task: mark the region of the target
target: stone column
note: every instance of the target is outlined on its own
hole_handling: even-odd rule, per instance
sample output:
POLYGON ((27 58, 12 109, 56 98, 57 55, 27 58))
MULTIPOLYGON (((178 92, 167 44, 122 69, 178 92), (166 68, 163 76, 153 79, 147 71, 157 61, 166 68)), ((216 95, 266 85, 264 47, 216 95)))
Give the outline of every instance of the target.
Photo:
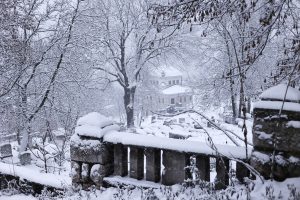
POLYGON ((216 168, 217 174, 216 178, 215 187, 216 190, 225 189, 229 184, 229 175, 228 177, 229 169, 229 160, 225 158, 221 159, 222 158, 217 158, 216 161, 216 168))
POLYGON ((159 182, 160 180, 160 172, 161 166, 160 168, 161 162, 161 153, 160 149, 148 148, 145 150, 146 160, 146 180, 148 181, 159 182))
POLYGON ((244 183, 244 179, 245 177, 249 177, 250 173, 250 171, 242 164, 238 162, 236 162, 236 176, 238 180, 242 183, 244 183))
POLYGON ((115 144, 114 147, 114 175, 125 176, 129 175, 128 174, 128 153, 127 146, 125 146, 121 144, 115 144))
MULTIPOLYGON (((281 182, 287 178, 298 177, 300 176, 300 130, 295 124, 300 123, 300 112, 283 110, 280 119, 278 116, 279 110, 274 110, 259 108, 254 108, 253 137, 254 150, 252 153, 250 161, 251 165, 267 179, 270 179, 272 164, 273 166, 272 159, 266 159, 271 158, 274 150, 274 142, 276 142, 276 151, 274 167, 274 179, 281 182)), ((292 102, 285 102, 285 106, 290 106, 300 105, 292 102)), ((271 100, 269 104, 272 104, 271 100)))
POLYGON ((196 167, 197 167, 199 171, 200 179, 208 182, 210 181, 210 161, 209 156, 201 155, 197 155, 196 158, 196 167))
POLYGON ((167 185, 172 185, 176 184, 183 183, 185 179, 185 174, 186 160, 186 154, 184 153, 168 150, 163 150, 163 154, 162 161, 163 165, 165 168, 163 172, 162 179, 162 184, 167 185))
POLYGON ((139 179, 137 180, 143 179, 144 175, 144 149, 142 148, 131 146, 130 149, 130 177, 132 178, 139 179))
POLYGON ((81 169, 82 165, 81 167, 82 164, 79 162, 71 161, 71 167, 72 171, 71 172, 72 184, 80 184, 81 182, 81 169))

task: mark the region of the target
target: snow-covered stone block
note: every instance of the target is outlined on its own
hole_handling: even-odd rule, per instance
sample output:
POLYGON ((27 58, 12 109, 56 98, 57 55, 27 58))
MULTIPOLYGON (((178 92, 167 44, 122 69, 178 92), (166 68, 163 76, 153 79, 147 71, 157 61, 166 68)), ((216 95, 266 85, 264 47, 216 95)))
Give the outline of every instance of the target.
POLYGON ((113 149, 112 145, 103 143, 98 141, 88 140, 82 140, 82 143, 79 145, 71 145, 70 154, 71 152, 71 159, 75 161, 93 163, 105 164, 110 163, 113 161, 113 149))
POLYGON ((253 143, 257 149, 259 148, 272 151, 274 146, 273 142, 277 140, 276 148, 280 151, 293 152, 299 155, 300 151, 300 137, 299 130, 296 122, 300 121, 300 112, 282 111, 281 118, 278 117, 279 110, 275 110, 255 109, 254 112, 253 137, 253 143), (274 138, 276 135, 276 139, 274 138), (294 124, 296 127, 295 129, 294 124))
POLYGON ((11 157, 12 155, 12 149, 11 144, 1 144, 0 147, 0 158, 2 158, 11 157))

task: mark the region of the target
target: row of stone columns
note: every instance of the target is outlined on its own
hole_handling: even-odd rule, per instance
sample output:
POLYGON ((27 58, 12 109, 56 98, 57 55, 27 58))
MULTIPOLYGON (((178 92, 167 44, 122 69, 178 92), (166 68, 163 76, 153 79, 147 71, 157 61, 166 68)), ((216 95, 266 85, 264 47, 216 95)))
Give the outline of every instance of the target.
MULTIPOLYGON (((185 179, 190 178, 191 174, 184 168, 189 165, 191 154, 169 150, 162 150, 162 157, 161 154, 161 150, 153 148, 143 148, 134 146, 130 146, 130 155, 128 160, 128 147, 121 144, 114 144, 114 175, 124 176, 128 176, 128 161, 130 164, 129 173, 129 177, 139 180, 143 179, 154 182, 160 182, 165 185, 171 185, 183 183, 185 179), (146 158, 146 174, 144 178, 144 155, 146 158), (161 176, 161 166, 164 166, 161 176)), ((223 159, 217 158, 216 161, 216 169, 217 173, 215 189, 225 189, 229 184, 229 160, 224 158, 223 159)), ((210 157, 205 155, 196 155, 196 166, 198 169, 199 175, 201 180, 210 181, 210 157)), ((248 171, 241 163, 237 163, 237 170, 236 174, 238 179, 242 181, 244 177, 248 177, 248 171)))

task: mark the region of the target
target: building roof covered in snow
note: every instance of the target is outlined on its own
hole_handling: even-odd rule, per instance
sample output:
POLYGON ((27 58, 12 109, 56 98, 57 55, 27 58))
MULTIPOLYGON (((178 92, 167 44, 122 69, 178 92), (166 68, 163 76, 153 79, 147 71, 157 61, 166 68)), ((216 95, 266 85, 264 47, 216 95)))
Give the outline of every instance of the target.
POLYGON ((151 73, 153 76, 162 77, 168 77, 181 76, 183 75, 182 72, 177 69, 173 67, 167 66, 162 66, 158 68, 153 70, 151 73))
POLYGON ((188 93, 192 92, 191 88, 184 86, 178 85, 175 85, 171 86, 163 90, 162 89, 162 93, 167 95, 178 94, 188 93))
MULTIPOLYGON (((279 85, 272 87, 264 91, 260 96, 261 99, 264 100, 283 100, 284 98, 287 87, 287 85, 285 84, 279 84, 279 85)), ((289 86, 288 89, 286 96, 286 101, 295 102, 300 102, 300 91, 296 89, 289 86)))

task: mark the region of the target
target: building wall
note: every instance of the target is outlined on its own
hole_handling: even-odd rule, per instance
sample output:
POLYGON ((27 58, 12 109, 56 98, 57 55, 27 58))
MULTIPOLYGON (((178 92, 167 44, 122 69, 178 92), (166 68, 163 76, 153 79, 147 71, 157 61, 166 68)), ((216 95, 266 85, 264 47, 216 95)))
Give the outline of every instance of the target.
POLYGON ((174 85, 182 85, 182 76, 174 76, 170 77, 151 77, 149 81, 149 84, 154 86, 155 87, 164 88, 174 85))

